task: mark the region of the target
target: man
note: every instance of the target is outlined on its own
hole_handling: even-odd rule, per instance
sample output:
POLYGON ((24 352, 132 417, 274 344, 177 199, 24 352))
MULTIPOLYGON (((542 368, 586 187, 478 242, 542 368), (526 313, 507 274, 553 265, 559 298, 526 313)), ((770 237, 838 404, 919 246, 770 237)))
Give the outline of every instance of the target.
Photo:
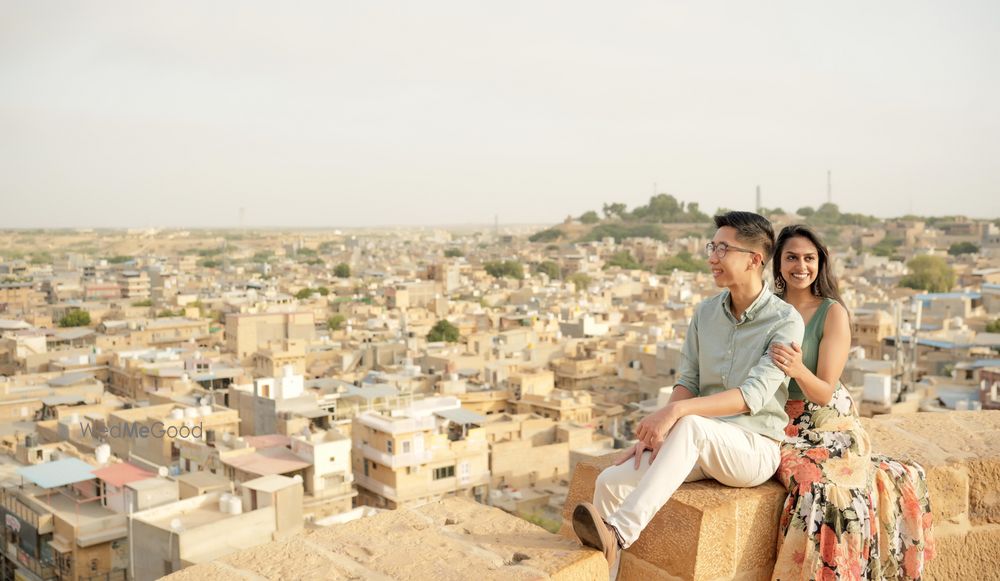
POLYGON ((683 482, 711 478, 729 486, 748 487, 762 484, 776 472, 780 457, 780 443, 788 418, 783 408, 788 394, 784 374, 773 363, 768 352, 771 343, 802 343, 804 324, 796 310, 769 291, 762 282, 764 268, 773 253, 775 238, 770 222, 758 214, 736 211, 715 217, 716 233, 706 249, 715 284, 727 290, 697 305, 682 351, 679 377, 668 405, 641 420, 636 431, 638 442, 616 459, 615 464, 602 472, 597 479, 593 504, 583 502, 574 509, 573 528, 583 544, 603 551, 611 569, 620 551, 635 542, 644 528, 683 482))

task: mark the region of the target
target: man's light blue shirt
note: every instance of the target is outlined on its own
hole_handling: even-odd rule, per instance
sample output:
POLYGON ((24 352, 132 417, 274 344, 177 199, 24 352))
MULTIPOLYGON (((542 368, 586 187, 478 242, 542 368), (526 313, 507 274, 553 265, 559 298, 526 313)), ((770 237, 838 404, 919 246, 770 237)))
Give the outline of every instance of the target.
POLYGON ((777 297, 766 286, 738 321, 732 313, 729 289, 704 301, 696 307, 682 351, 677 384, 683 386, 697 396, 707 396, 733 388, 740 389, 750 413, 718 418, 773 439, 781 441, 788 419, 783 407, 788 399, 787 378, 773 363, 769 354, 769 346, 775 342, 787 345, 794 341, 801 345, 804 332, 804 322, 794 307, 777 297))

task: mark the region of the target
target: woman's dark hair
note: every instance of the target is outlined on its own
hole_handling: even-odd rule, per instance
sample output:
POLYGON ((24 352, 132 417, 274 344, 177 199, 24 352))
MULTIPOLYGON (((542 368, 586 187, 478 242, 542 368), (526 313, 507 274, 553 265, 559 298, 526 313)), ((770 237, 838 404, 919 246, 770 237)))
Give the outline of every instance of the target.
POLYGON ((779 233, 775 246, 775 257, 772 266, 775 288, 778 295, 783 298, 786 284, 781 274, 781 257, 784 245, 791 239, 795 237, 802 237, 808 240, 816 247, 818 255, 818 270, 816 279, 811 286, 811 290, 814 295, 835 300, 847 309, 839 292, 838 282, 830 264, 828 249, 817 234, 806 225, 794 224, 784 227, 779 233))
POLYGON ((714 216, 715 228, 730 227, 736 229, 736 238, 742 242, 749 243, 755 245, 763 251, 763 260, 762 267, 771 258, 775 244, 774 232, 771 223, 764 217, 751 212, 741 211, 731 211, 721 215, 714 216))

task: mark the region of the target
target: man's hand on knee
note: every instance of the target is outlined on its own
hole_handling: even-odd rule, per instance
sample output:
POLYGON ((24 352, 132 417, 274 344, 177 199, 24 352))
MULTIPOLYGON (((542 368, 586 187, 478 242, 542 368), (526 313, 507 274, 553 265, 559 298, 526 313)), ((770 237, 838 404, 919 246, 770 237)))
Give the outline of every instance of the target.
POLYGON ((637 469, 641 466, 641 461, 644 451, 650 448, 640 441, 626 450, 614 459, 614 465, 620 465, 632 458, 634 458, 634 468, 637 469))
POLYGON ((668 405, 643 419, 639 424, 636 433, 638 439, 645 445, 647 449, 654 450, 658 448, 681 416, 677 408, 673 403, 668 405))

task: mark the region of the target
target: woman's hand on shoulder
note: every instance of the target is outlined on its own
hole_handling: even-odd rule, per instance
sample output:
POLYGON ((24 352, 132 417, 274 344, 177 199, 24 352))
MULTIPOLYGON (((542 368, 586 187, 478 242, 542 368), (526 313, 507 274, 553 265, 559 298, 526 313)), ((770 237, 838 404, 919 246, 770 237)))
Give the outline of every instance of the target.
POLYGON ((779 369, 792 379, 796 379, 802 376, 806 369, 802 361, 802 353, 801 346, 794 341, 790 345, 786 345, 779 343, 772 343, 770 353, 772 360, 779 369))

